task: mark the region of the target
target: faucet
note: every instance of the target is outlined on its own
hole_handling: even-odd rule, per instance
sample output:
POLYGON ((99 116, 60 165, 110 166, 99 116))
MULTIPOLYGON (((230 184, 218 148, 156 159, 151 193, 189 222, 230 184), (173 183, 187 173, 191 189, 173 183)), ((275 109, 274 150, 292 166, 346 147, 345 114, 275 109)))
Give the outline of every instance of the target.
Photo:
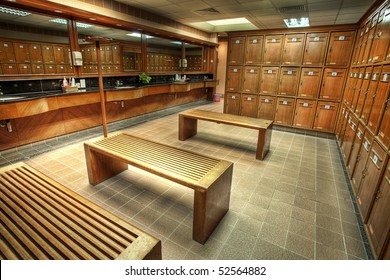
POLYGON ((117 80, 116 79, 115 84, 116 87, 121 86, 123 85, 123 81, 117 80))

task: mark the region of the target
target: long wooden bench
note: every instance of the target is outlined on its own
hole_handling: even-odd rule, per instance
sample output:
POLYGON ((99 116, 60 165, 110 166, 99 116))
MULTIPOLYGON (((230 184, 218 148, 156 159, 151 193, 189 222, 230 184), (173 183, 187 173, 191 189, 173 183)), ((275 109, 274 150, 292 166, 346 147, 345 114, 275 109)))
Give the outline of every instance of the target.
POLYGON ((209 121, 224 124, 231 125, 258 130, 258 138, 256 154, 256 159, 263 160, 269 150, 272 132, 273 121, 260 119, 230 114, 219 113, 217 112, 194 109, 194 110, 187 111, 179 113, 179 140, 183 141, 197 134, 197 120, 209 121))
POLYGON ((115 259, 161 259, 161 241, 149 235, 84 198, 24 163, 19 163, 0 169, 0 212, 1 216, 0 249, 0 259, 42 260, 50 259, 59 260, 69 260, 86 259, 92 260, 115 259))
POLYGON ((94 141, 89 141, 84 144, 89 180, 90 184, 95 185, 127 169, 129 164, 165 178, 190 188, 194 189, 193 239, 203 245, 229 209, 233 163, 213 158, 170 146, 137 137, 125 133, 121 133, 94 141))

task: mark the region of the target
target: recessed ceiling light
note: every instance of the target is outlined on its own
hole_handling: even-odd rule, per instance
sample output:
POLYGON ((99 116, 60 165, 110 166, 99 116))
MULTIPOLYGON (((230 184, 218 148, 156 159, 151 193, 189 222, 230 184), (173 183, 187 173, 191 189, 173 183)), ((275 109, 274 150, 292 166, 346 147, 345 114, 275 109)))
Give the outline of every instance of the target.
POLYGON ((310 26, 309 19, 305 17, 301 17, 303 18, 298 18, 284 19, 284 21, 288 28, 306 27, 310 26))
MULTIPOLYGON (((141 36, 141 34, 140 33, 132 32, 134 33, 125 34, 128 36, 136 37, 140 38, 141 36)), ((155 38, 153 36, 147 35, 146 34, 146 38, 155 38)))
POLYGON ((0 12, 13 15, 20 16, 27 16, 31 14, 31 13, 19 10, 12 9, 4 7, 0 7, 0 12))
POLYGON ((205 21, 208 23, 215 26, 229 25, 236 24, 246 24, 251 22, 246 19, 247 18, 234 18, 230 19, 216 20, 209 21, 205 21))

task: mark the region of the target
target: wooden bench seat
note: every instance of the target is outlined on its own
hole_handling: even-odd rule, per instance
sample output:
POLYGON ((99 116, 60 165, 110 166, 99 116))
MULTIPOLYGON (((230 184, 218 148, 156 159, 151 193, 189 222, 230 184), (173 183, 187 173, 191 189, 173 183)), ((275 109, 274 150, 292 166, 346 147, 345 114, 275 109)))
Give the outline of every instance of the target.
POLYGON ((0 204, 1 222, 0 259, 42 260, 50 259, 59 260, 69 260, 86 259, 90 260, 117 259, 161 259, 161 241, 149 235, 77 194, 24 163, 18 163, 0 169, 0 204))
POLYGON ((195 109, 179 113, 179 140, 183 141, 197 134, 197 120, 209 121, 224 124, 231 125, 258 130, 258 140, 256 154, 256 159, 263 160, 269 150, 272 132, 273 121, 241 116, 231 114, 227 114, 209 111, 195 109))
POLYGON ((149 172, 160 176, 185 186, 194 189, 193 239, 203 245, 229 209, 233 163, 213 158, 181 149, 140 138, 124 133, 120 133, 109 137, 87 142, 84 144, 89 181, 93 186, 127 169, 129 164, 149 172))

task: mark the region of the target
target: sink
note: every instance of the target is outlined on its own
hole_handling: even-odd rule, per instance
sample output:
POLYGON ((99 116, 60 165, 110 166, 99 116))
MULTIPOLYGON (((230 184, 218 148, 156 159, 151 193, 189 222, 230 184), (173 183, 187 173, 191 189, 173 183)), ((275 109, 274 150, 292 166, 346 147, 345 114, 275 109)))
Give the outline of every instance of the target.
POLYGON ((136 86, 115 86, 115 89, 131 89, 136 88, 136 86))

